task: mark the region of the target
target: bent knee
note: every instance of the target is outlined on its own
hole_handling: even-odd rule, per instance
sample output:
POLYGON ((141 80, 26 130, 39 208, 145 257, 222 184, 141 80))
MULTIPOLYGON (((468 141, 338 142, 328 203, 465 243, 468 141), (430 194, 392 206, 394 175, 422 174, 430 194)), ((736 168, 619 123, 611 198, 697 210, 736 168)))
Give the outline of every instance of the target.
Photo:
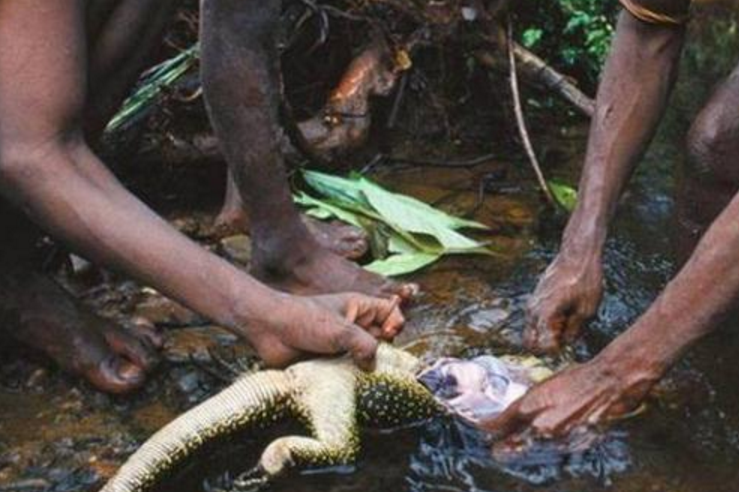
POLYGON ((735 124, 728 123, 719 118, 712 118, 711 115, 701 114, 689 131, 687 141, 688 156, 698 175, 705 175, 719 181, 735 184, 739 184, 739 164, 736 160, 736 154, 739 149, 739 134, 735 124))

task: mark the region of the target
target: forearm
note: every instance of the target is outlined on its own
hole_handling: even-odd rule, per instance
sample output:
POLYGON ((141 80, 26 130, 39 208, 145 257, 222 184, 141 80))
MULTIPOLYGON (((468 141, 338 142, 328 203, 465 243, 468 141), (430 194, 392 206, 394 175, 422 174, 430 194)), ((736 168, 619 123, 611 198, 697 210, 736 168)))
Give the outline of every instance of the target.
POLYGON ((628 13, 624 13, 619 20, 615 40, 604 71, 596 102, 596 112, 592 123, 586 158, 580 185, 580 199, 566 230, 563 241, 563 248, 584 252, 589 249, 601 249, 606 236, 608 225, 627 181, 655 132, 673 86, 684 37, 684 27, 646 25, 628 13))
POLYGON ((713 330, 724 315, 739 297, 739 224, 736 219, 739 215, 739 195, 737 195, 712 225, 700 242, 690 259, 646 313, 628 330, 603 351, 599 358, 611 364, 619 364, 645 370, 660 377, 699 339, 713 330))
POLYGON ((26 156, 23 166, 36 171, 28 173, 11 173, 0 178, 4 193, 53 234, 87 257, 111 268, 118 269, 174 298, 205 316, 228 327, 243 329, 244 317, 258 318, 277 295, 228 263, 211 254, 179 233, 124 188, 94 155, 80 145, 69 149, 53 145, 46 152, 26 156))

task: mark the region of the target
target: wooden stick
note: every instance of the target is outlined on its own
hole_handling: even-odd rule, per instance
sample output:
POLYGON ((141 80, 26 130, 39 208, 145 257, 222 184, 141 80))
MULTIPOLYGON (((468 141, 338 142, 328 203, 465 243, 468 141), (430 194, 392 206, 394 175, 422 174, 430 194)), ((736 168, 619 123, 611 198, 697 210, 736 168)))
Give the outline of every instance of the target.
POLYGON ((520 97, 515 55, 513 45, 513 31, 512 22, 509 16, 508 21, 508 49, 510 73, 510 84, 512 95, 515 116, 520 136, 525 150, 540 186, 550 204, 556 207, 557 203, 551 193, 541 169, 528 133, 520 97))
POLYGON ((594 100, 586 95, 565 76, 553 68, 538 56, 517 43, 513 42, 512 44, 514 55, 520 64, 520 68, 531 78, 557 93, 572 104, 576 108, 584 114, 590 117, 594 114, 595 108, 595 104, 594 100))
MULTIPOLYGON (((516 60, 519 64, 518 69, 525 81, 533 85, 541 86, 552 91, 571 104, 578 111, 585 116, 592 117, 595 106, 594 100, 582 92, 569 78, 552 67, 542 59, 514 41, 513 49, 516 60)), ((489 50, 485 49, 476 52, 475 57, 483 66, 496 71, 508 71, 508 64, 489 50)))

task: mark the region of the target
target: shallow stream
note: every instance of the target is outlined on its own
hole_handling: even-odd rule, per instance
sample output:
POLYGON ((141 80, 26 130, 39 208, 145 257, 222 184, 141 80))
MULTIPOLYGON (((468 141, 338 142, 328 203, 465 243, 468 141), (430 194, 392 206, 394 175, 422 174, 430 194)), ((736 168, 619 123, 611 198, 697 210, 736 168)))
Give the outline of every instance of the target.
MULTIPOLYGON (((643 415, 617 426, 597 448, 572 457, 543 453, 522 464, 505 466, 495 463, 475 433, 447 421, 434 421, 415 429, 368 433, 360 462, 352 470, 295 475, 278 483, 268 490, 290 492, 433 492, 594 491, 599 490, 673 492, 736 492, 739 488, 739 324, 734 317, 711 337, 700 344, 670 375, 643 415)), ((109 314, 149 314, 173 330, 164 367, 144 392, 131 399, 106 398, 10 350, 3 353, 0 373, 0 491, 38 491, 95 490, 141 440, 183 410, 223 385, 221 374, 246 356, 232 337, 158 301, 155 295, 121 280, 92 293, 93 303, 109 314)), ((543 211, 524 160, 481 166, 471 170, 416 168, 382 170, 377 177, 396 189, 425 199, 458 213, 466 213, 493 226, 492 242, 503 254, 495 258, 466 257, 446 260, 414 278, 424 287, 424 295, 409 312, 410 324, 398 342, 427 357, 445 354, 465 355, 516 347, 524 324, 523 307, 539 275, 556 252, 562 221, 543 211), (482 201, 478 192, 482 179, 487 182, 482 201), (513 169, 502 178, 500 168, 513 169)), ((644 311, 676 270, 673 183, 682 153, 682 134, 695 106, 696 95, 705 95, 710 80, 687 73, 668 121, 623 201, 606 253, 607 293, 598 317, 576 350, 580 358, 596 352, 644 311)), ((582 157, 586 127, 577 125, 552 131, 536 144, 546 151, 547 171, 574 183, 582 157)), ((228 470, 235 473, 249 467, 262 443, 251 441, 225 449, 222 457, 204 462, 197 472, 171 486, 172 490, 200 490, 228 470)), ((197 236, 198 213, 178 217, 180 227, 197 236)))

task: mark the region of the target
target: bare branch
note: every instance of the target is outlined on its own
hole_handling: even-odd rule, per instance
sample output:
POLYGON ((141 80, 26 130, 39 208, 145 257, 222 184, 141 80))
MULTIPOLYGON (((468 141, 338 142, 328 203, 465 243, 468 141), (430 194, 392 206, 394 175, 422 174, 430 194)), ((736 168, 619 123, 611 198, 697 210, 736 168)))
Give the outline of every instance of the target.
POLYGON ((510 84, 516 120, 520 136, 525 150, 540 186, 550 204, 556 207, 556 203, 547 184, 541 169, 528 133, 520 97, 517 70, 513 42, 513 29, 510 17, 508 20, 508 53, 510 72, 510 84))

